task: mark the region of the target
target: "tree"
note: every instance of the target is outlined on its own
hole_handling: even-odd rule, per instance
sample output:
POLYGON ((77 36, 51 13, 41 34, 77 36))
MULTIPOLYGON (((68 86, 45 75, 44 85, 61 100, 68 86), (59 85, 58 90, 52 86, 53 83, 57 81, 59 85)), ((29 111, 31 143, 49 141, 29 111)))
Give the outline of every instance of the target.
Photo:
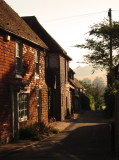
POLYGON ((84 56, 84 61, 87 63, 92 63, 92 64, 95 69, 97 68, 106 69, 109 74, 110 72, 110 63, 112 63, 112 70, 119 62, 119 53, 118 55, 119 47, 119 22, 117 21, 113 21, 111 27, 108 20, 106 19, 104 19, 103 22, 94 25, 90 27, 90 31, 88 32, 89 36, 89 38, 87 38, 85 44, 80 44, 74 46, 82 48, 87 49, 89 50, 89 54, 85 55, 84 56), (112 58, 112 62, 110 62, 110 37, 111 35, 112 43, 111 42, 113 53, 112 58))
POLYGON ((80 82, 85 89, 86 89, 86 93, 89 94, 91 94, 91 96, 94 89, 94 85, 93 87, 91 80, 87 78, 85 78, 81 81, 80 82))
POLYGON ((77 47, 78 47, 90 50, 88 54, 84 56, 84 61, 88 63, 92 63, 92 64, 95 69, 99 68, 102 69, 106 69, 107 73, 107 80, 108 86, 106 91, 105 92, 105 103, 108 111, 109 110, 111 114, 113 111, 115 99, 115 95, 112 90, 116 90, 117 93, 117 87, 114 72, 115 67, 119 64, 119 22, 117 21, 112 21, 111 18, 111 8, 109 13, 108 11, 109 19, 110 20, 104 19, 101 23, 97 24, 96 24, 90 27, 90 31, 88 32, 89 36, 89 38, 87 38, 85 43, 80 45, 81 44, 74 46, 77 47))
POLYGON ((103 94, 104 96, 105 87, 103 79, 100 77, 96 77, 93 81, 92 83, 89 79, 85 79, 79 82, 84 86, 85 90, 86 88, 86 93, 85 93, 88 98, 89 98, 90 102, 90 107, 94 109, 94 105, 95 107, 95 109, 101 109, 102 107, 103 105, 104 107, 104 99, 103 94))
POLYGON ((87 78, 85 78, 82 80, 82 84, 83 82, 85 86, 86 85, 89 84, 87 85, 91 84, 91 80, 87 78))
POLYGON ((93 80, 92 84, 95 86, 94 89, 93 95, 95 102, 95 108, 98 108, 96 109, 100 108, 99 109, 103 107, 101 106, 104 106, 104 96, 103 96, 105 91, 105 87, 103 79, 101 77, 97 77, 93 80))
POLYGON ((92 84, 90 79, 86 78, 81 81, 80 82, 82 85, 86 90, 82 97, 82 103, 83 101, 82 107, 86 109, 90 109, 89 108, 92 110, 95 110, 95 102, 94 98, 92 94, 94 89, 94 86, 92 84))
POLYGON ((103 96, 105 89, 105 85, 103 80, 102 77, 97 77, 93 80, 92 84, 96 87, 94 88, 98 88, 97 89, 101 96, 102 94, 103 96))

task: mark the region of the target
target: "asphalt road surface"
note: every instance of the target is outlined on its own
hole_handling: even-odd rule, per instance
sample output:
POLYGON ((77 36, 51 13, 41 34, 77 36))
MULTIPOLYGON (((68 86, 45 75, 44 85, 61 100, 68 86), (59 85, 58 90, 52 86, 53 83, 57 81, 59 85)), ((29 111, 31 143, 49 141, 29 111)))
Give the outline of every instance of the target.
POLYGON ((113 157, 111 145, 111 128, 108 122, 103 117, 102 112, 95 112, 90 111, 83 113, 73 124, 61 133, 59 133, 59 134, 49 138, 44 141, 37 144, 12 153, 4 157, 3 160, 113 160, 113 157))

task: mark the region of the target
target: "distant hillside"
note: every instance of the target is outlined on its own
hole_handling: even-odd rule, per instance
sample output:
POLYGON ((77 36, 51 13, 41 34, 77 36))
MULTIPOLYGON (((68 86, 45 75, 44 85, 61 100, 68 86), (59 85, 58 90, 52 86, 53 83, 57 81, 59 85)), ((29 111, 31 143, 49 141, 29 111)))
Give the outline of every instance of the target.
POLYGON ((87 78, 91 80, 92 81, 97 77, 102 77, 105 83, 106 83, 106 71, 97 70, 92 74, 93 67, 88 65, 83 67, 79 66, 75 69, 74 70, 75 74, 76 72, 75 76, 77 79, 82 80, 85 78, 87 78))

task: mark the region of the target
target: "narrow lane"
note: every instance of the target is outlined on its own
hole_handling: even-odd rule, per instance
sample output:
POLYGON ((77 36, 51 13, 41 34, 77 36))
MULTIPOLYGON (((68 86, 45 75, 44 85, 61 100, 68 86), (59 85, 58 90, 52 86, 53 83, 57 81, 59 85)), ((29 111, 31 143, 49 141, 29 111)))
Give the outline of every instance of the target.
POLYGON ((95 112, 89 111, 80 116, 77 121, 75 121, 73 125, 68 128, 63 132, 48 139, 36 145, 27 148, 4 157, 4 160, 33 160, 113 160, 113 157, 111 149, 111 140, 110 142, 111 136, 111 132, 110 126, 106 121, 105 119, 102 119, 102 113, 98 112, 95 112))

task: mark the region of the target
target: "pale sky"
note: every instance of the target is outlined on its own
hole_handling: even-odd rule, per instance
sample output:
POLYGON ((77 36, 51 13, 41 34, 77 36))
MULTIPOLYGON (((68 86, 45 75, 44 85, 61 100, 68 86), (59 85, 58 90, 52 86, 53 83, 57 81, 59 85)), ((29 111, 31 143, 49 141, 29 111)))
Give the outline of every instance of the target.
POLYGON ((54 39, 64 48, 67 53, 73 60, 74 61, 70 62, 70 67, 73 69, 77 67, 77 66, 82 64, 75 63, 78 61, 83 61, 83 55, 87 53, 87 51, 82 50, 78 48, 72 47, 70 46, 73 46, 77 44, 81 44, 86 41, 85 40, 86 36, 85 33, 89 32, 89 26, 101 22, 104 18, 108 18, 108 11, 110 7, 112 10, 112 19, 115 20, 119 21, 119 0, 4 0, 21 16, 36 16, 36 17, 41 24, 54 39))

